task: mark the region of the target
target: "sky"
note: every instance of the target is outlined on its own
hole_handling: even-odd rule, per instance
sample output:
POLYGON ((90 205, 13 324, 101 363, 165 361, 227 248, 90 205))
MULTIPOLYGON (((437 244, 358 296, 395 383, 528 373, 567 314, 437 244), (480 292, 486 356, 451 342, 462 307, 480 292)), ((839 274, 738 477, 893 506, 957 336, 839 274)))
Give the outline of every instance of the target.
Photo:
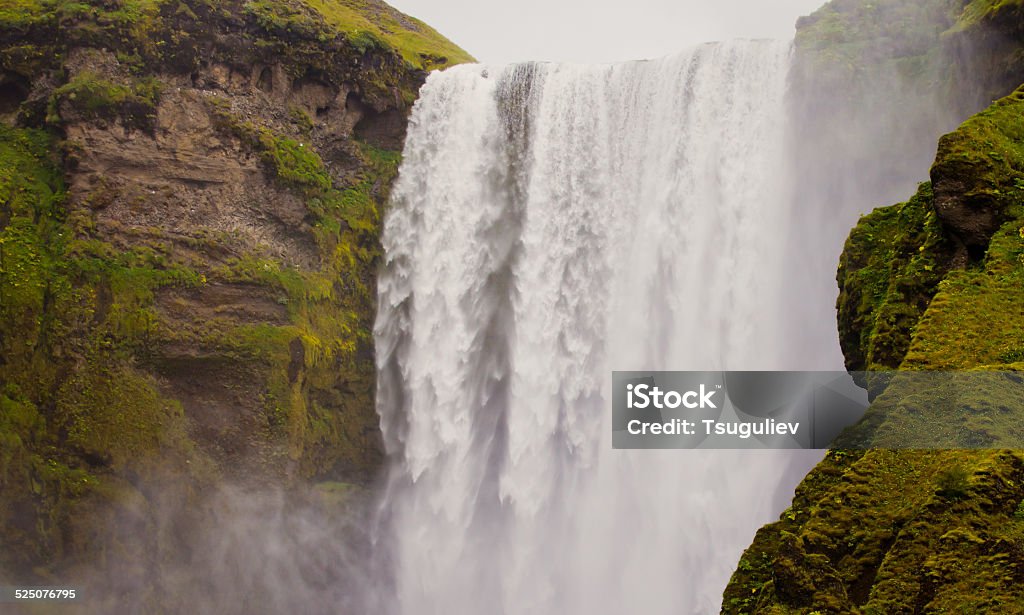
POLYGON ((791 38, 797 17, 813 12, 827 0, 616 0, 440 0, 386 0, 398 9, 429 24, 482 62, 499 63, 532 60, 597 63, 660 57, 703 42, 736 38, 791 38))

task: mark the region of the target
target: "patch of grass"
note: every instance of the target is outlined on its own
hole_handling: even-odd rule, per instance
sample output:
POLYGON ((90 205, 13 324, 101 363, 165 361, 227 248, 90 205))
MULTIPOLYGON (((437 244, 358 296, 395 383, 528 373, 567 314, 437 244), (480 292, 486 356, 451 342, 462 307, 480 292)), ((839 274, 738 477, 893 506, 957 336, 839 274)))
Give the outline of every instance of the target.
POLYGON ((939 284, 938 291, 916 329, 913 342, 906 356, 905 367, 918 369, 958 369, 971 365, 994 367, 1019 362, 1020 349, 1024 344, 1024 299, 1024 241, 1018 232, 1024 221, 1011 220, 1002 227, 993 238, 986 257, 983 270, 954 271, 939 284))
POLYGON ((289 117, 300 133, 306 137, 307 139, 311 137, 314 127, 314 122, 309 113, 300 107, 292 106, 289 110, 289 117))
POLYGON ((0 23, 11 29, 23 28, 36 23, 45 16, 44 2, 41 0, 7 0, 0 8, 0 23))
POLYGON ((937 494, 947 500, 956 501, 964 499, 968 496, 970 485, 969 479, 972 473, 963 466, 957 465, 952 467, 947 468, 939 473, 936 480, 937 494))
POLYGON ((100 119, 109 120, 121 118, 127 126, 150 130, 154 127, 156 111, 162 86, 156 78, 150 77, 139 78, 128 84, 115 83, 93 72, 81 71, 71 80, 54 91, 50 117, 53 122, 59 121, 59 108, 62 103, 68 103, 87 119, 94 120, 100 119))
POLYGON ((321 39, 333 32, 340 32, 360 51, 389 48, 397 52, 413 67, 425 69, 441 68, 449 65, 474 61, 471 56, 424 23, 401 13, 384 3, 371 0, 305 0, 290 2, 279 0, 252 0, 246 3, 246 10, 252 13, 268 27, 298 32, 321 39), (320 17, 331 29, 320 28, 314 15, 320 17))

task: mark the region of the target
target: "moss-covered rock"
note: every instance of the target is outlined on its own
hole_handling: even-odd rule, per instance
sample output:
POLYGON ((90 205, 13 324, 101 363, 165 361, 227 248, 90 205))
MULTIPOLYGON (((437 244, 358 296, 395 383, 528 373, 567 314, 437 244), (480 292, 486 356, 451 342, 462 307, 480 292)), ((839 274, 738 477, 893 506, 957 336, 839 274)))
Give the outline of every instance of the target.
MULTIPOLYGON (((164 72, 189 74, 215 62, 244 70, 259 65, 279 65, 294 78, 313 77, 336 85, 344 83, 355 89, 366 102, 381 111, 397 99, 411 104, 425 71, 469 61, 473 58, 428 26, 377 0, 229 0, 221 2, 206 0, 116 0, 101 2, 72 2, 64 0, 10 0, 0 5, 0 67, 5 73, 5 81, 23 90, 29 81, 37 86, 40 74, 62 68, 73 50, 87 48, 112 50, 124 67, 141 74, 164 72)), ((37 107, 23 112, 43 112, 37 107)))
MULTIPOLYGON (((791 121, 797 134, 794 154, 798 176, 807 180, 800 183, 800 199, 809 204, 807 218, 816 214, 855 222, 854 216, 868 207, 882 205, 904 198, 923 178, 935 157, 934 140, 1024 83, 1024 64, 1020 51, 1024 45, 1007 20, 969 20, 969 12, 977 4, 962 0, 834 0, 798 21, 790 79, 791 121)), ((807 232, 820 232, 821 223, 809 223, 807 232)), ((944 187, 935 185, 936 193, 941 196, 944 187)))
MULTIPOLYGON (((931 173, 932 179, 907 203, 877 210, 862 218, 845 245, 837 277, 841 291, 837 303, 840 340, 849 370, 895 369, 903 363, 919 321, 939 289, 965 288, 961 282, 979 275, 986 281, 998 279, 996 270, 981 274, 986 267, 994 267, 1003 276, 1013 265, 1013 248, 1024 184, 1021 174, 1024 137, 1021 120, 1024 109, 1024 90, 1019 90, 964 122, 957 130, 941 138, 931 173), (1001 225, 1006 225, 996 242, 991 239, 1001 225), (946 277, 951 269, 965 272, 946 277), (982 262, 987 249, 989 256, 982 262)), ((949 348, 974 348, 990 335, 965 336, 961 343, 949 344, 949 348)), ((955 368, 965 364, 961 361, 936 361, 931 366, 938 369, 955 368)), ((970 307, 976 315, 985 308, 979 301, 970 307)), ((936 308, 948 301, 948 291, 937 301, 936 308)), ((975 319, 979 327, 985 327, 983 319, 975 319)), ((964 357, 982 358, 968 353, 964 357)), ((912 364, 922 364, 916 357, 912 364)))
POLYGON ((840 341, 849 371, 893 369, 899 366, 908 348, 912 329, 927 307, 938 283, 949 268, 952 260, 951 248, 934 210, 931 184, 925 183, 909 202, 876 210, 863 217, 848 238, 841 259, 837 278, 840 290, 837 306, 840 341))
POLYGON ((383 455, 373 400, 375 383, 372 338, 381 210, 397 170, 406 116, 427 70, 472 58, 425 25, 373 0, 292 1, 120 0, 93 2, 23 0, 0 3, 0 294, 0 571, 12 582, 37 583, 108 573, 146 592, 113 593, 96 603, 111 609, 157 611, 165 605, 159 573, 162 564, 180 557, 182 528, 201 524, 202 508, 190 508, 216 483, 303 490, 310 483, 365 485, 377 472, 383 455))
POLYGON ((832 451, 798 488, 792 506, 779 521, 760 529, 725 591, 723 606, 724 613, 810 614, 815 613, 1015 612, 1024 606, 1024 597, 1019 587, 1019 555, 1024 535, 1014 513, 1024 495, 1021 483, 1024 459, 1006 451, 896 451, 876 449, 858 452, 832 451), (964 478, 950 478, 952 468, 964 478), (743 561, 759 563, 745 567, 743 561))
POLYGON ((907 203, 880 209, 862 218, 847 242, 840 267, 839 329, 847 365, 855 369, 956 370, 954 375, 907 379, 896 376, 873 401, 863 422, 841 435, 840 449, 831 451, 797 489, 792 507, 777 522, 760 529, 724 594, 724 613, 978 613, 1023 611, 1024 530, 1017 512, 1024 500, 1024 456, 998 447, 1021 441, 1020 419, 1006 409, 1022 406, 1021 379, 1014 373, 1021 367, 1024 313, 1024 203, 1020 177, 1022 91, 1018 90, 942 138, 929 182, 907 203), (891 450, 894 446, 928 449, 937 439, 983 450, 891 450), (992 372, 987 380, 971 369, 992 372))
MULTIPOLYGON (((968 120, 954 132, 940 139, 936 159, 931 171, 935 197, 934 207, 944 225, 964 250, 973 251, 974 260, 985 250, 993 233, 1015 213, 1010 210, 1019 203, 1024 191, 1024 90, 1019 89, 968 120)), ((973 255, 959 254, 961 265, 973 255)))

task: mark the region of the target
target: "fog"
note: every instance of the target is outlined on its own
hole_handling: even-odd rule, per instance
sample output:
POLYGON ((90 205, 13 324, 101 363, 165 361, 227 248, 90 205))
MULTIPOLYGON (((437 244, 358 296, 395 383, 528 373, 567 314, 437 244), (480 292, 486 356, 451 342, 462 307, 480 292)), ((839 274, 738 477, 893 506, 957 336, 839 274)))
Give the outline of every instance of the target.
MULTIPOLYGON (((266 615, 294 613, 345 615, 374 612, 360 601, 372 598, 373 592, 387 591, 387 576, 371 569, 367 493, 358 489, 344 493, 334 489, 221 486, 186 497, 173 485, 140 485, 150 503, 134 498, 83 524, 75 524, 82 540, 88 540, 101 555, 91 561, 69 561, 53 572, 61 587, 75 587, 80 599, 53 611, 63 613, 189 613, 195 615, 266 615)), ((18 578, 23 575, 0 575, 4 578, 18 578)))

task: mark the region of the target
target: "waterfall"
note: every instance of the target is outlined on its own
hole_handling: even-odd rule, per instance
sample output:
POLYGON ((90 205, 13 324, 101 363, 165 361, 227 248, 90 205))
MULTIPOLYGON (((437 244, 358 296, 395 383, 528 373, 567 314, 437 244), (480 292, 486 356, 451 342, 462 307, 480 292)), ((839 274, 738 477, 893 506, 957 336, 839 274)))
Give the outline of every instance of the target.
POLYGON ((595 66, 543 64, 500 66, 464 65, 430 75, 414 108, 400 173, 385 222, 376 337, 381 425, 391 462, 378 542, 387 552, 394 586, 381 599, 380 611, 417 614, 716 613, 729 575, 758 527, 778 515, 798 476, 787 476, 795 454, 780 452, 690 451, 624 451, 611 449, 610 400, 611 370, 677 370, 835 368, 842 363, 816 364, 818 356, 838 357, 834 340, 821 340, 821 352, 790 347, 783 332, 798 328, 785 304, 800 298, 787 257, 794 235, 786 141, 785 89, 791 54, 789 42, 740 41, 705 45, 662 60, 595 66))

